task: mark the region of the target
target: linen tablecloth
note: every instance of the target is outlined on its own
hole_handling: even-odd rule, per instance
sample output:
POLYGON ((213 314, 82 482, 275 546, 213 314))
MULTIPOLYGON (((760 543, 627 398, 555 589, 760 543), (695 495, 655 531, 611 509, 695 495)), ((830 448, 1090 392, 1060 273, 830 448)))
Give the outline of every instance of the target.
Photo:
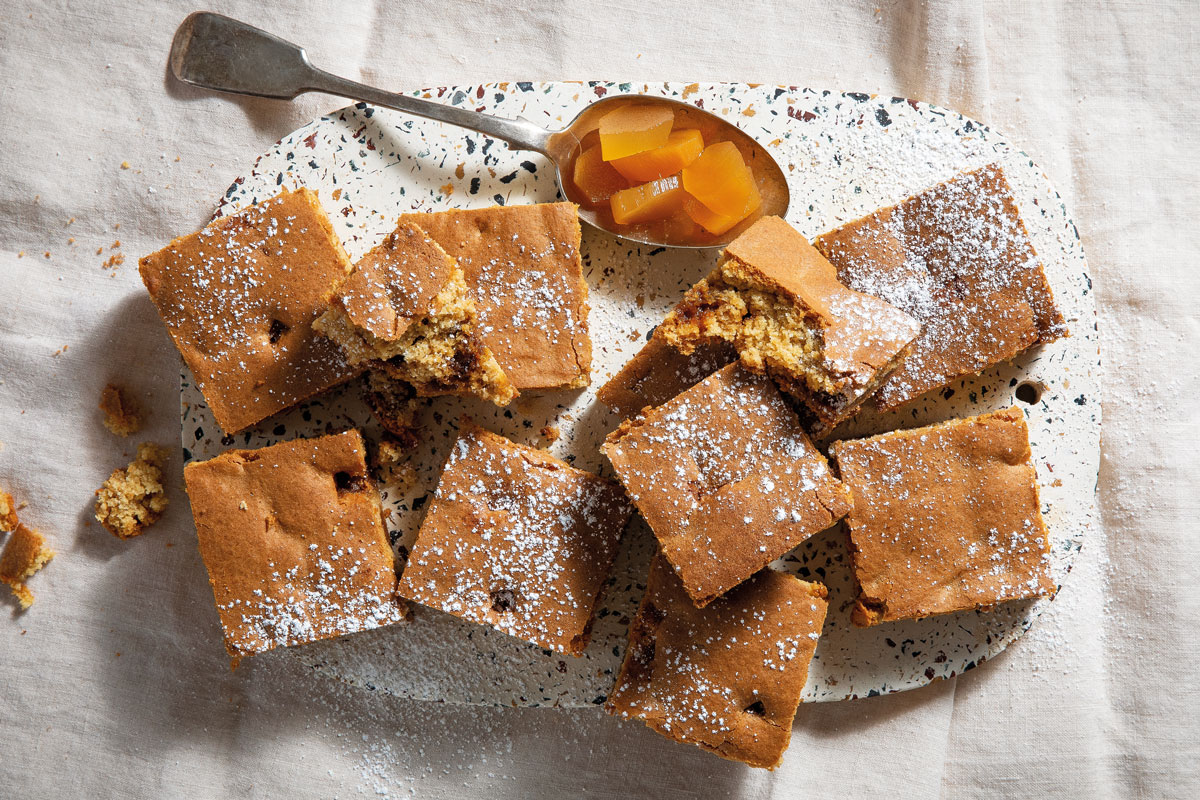
POLYGON ((800 709, 784 765, 773 774, 726 762, 592 710, 500 710, 404 702, 350 689, 279 658, 252 660, 230 673, 175 460, 168 516, 142 538, 121 543, 92 521, 92 490, 132 456, 133 443, 105 432, 95 406, 100 388, 113 378, 131 385, 152 414, 144 439, 178 442, 178 359, 138 280, 135 259, 204 223, 228 182, 274 140, 344 101, 312 95, 291 104, 212 96, 170 82, 164 64, 170 37, 190 5, 128 1, 10 3, 0 10, 0 483, 28 505, 23 518, 49 535, 60 554, 31 584, 38 600, 30 612, 0 614, 0 795, 7 797, 511 797, 1088 796, 1200 797, 1200 702, 1196 619, 1200 617, 1197 460, 1200 240, 1195 216, 1200 180, 1200 7, 1193 3, 757 2, 722 4, 630 0, 574 5, 534 0, 212 2, 210 6, 306 44, 314 62, 332 71, 397 90, 495 80, 740 80, 907 96, 951 107, 1003 131, 1043 166, 1073 211, 1091 264, 1103 344, 1103 456, 1098 489, 1101 515, 1058 599, 1030 632, 999 658, 954 680, 909 693, 800 709))

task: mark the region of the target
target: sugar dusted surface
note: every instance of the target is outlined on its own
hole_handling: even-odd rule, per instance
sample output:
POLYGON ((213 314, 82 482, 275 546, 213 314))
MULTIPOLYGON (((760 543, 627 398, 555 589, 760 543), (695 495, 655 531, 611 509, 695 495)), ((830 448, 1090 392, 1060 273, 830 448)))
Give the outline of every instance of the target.
POLYGON ((731 364, 667 403, 629 421, 607 438, 604 449, 624 486, 659 541, 663 554, 680 576, 689 595, 701 606, 736 585, 810 536, 831 526, 850 509, 849 492, 834 476, 824 456, 815 447, 771 380, 751 374, 738 364, 731 364))
POLYGON ((819 237, 816 244, 838 269, 839 277, 853 288, 881 298, 918 318, 924 327, 911 353, 880 388, 875 400, 884 408, 897 408, 928 391, 1012 357, 1032 345, 1052 341, 1067 333, 1038 259, 1015 207, 1001 168, 991 165, 940 184, 901 203, 819 237))
POLYGON ((617 545, 632 509, 619 488, 610 481, 576 469, 535 449, 520 446, 484 430, 469 430, 455 443, 403 574, 399 592, 407 598, 475 622, 491 625, 500 631, 548 649, 575 655, 586 646, 592 615, 616 554, 617 545))
MULTIPOLYGON (((1029 380, 1045 387, 1029 414, 1034 461, 1043 482, 1041 499, 1052 542, 1052 575, 1061 585, 1092 520, 1100 409, 1094 309, 1087 267, 1069 212, 1037 166, 993 130, 948 111, 920 103, 760 86, 702 84, 685 98, 733 119, 795 169, 786 171, 795 202, 789 221, 810 239, 968 170, 1000 161, 1072 335, 924 396, 893 416, 868 407, 836 434, 855 437, 1010 406, 1017 386, 1029 380)), ((268 150, 227 195, 226 212, 275 194, 279 184, 317 189, 346 248, 357 259, 395 227, 396 208, 416 211, 554 201, 554 174, 540 158, 462 131, 371 108, 349 108, 307 125, 268 150)), ((284 651, 315 671, 384 693, 446 701, 490 704, 589 706, 602 701, 614 681, 654 547, 654 538, 636 514, 624 539, 586 651, 579 659, 548 653, 495 630, 415 605, 412 623, 284 651)), ((599 445, 620 420, 595 402, 595 390, 629 360, 685 290, 713 270, 714 252, 659 251, 585 230, 581 252, 590 301, 589 328, 595 355, 592 387, 575 392, 526 393, 505 410, 472 400, 436 397, 418 417, 427 441, 411 463, 417 478, 383 487, 394 546, 402 556, 411 545, 464 413, 516 441, 533 444, 541 427, 554 424, 563 433, 550 452, 588 471, 606 472, 599 445)), ((804 692, 805 700, 826 701, 919 687, 992 658, 1028 629, 1048 600, 1012 602, 991 613, 967 612, 858 630, 834 613, 826 626, 804 692)), ((324 394, 230 440, 240 446, 264 444, 356 423, 374 438, 378 431, 353 385, 324 394)), ((586 99, 578 84, 532 84, 529 90, 495 84, 460 88, 487 112, 565 124, 586 99)), ((833 609, 849 609, 857 593, 840 526, 809 539, 774 565, 828 585, 833 609)), ((208 458, 227 448, 202 398, 184 375, 181 439, 186 452, 208 458)), ((684 84, 599 84, 610 95, 626 90, 682 97, 684 84)))

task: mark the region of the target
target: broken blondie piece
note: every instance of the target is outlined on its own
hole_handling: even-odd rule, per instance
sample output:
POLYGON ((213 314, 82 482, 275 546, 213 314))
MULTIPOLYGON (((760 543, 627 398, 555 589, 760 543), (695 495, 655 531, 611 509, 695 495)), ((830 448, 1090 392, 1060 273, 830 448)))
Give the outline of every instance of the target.
POLYGON ((825 458, 814 446, 775 385, 766 377, 753 374, 734 362, 665 404, 626 421, 607 437, 602 449, 657 539, 663 554, 679 575, 685 589, 697 606, 702 608, 814 534, 828 528, 851 509, 850 491, 835 478, 825 458))
POLYGON ((46 545, 45 539, 38 531, 30 529, 21 524, 17 524, 6 542, 0 557, 0 581, 10 586, 22 609, 27 609, 34 603, 34 596, 25 583, 52 559, 56 553, 46 545))
POLYGON ((123 469, 115 470, 96 493, 95 517, 106 529, 119 538, 124 539, 139 535, 162 516, 169 503, 162 481, 162 470, 168 458, 167 451, 158 445, 148 442, 139 445, 136 459, 123 469))
POLYGON ((743 365, 755 373, 771 375, 783 390, 799 401, 803 418, 812 434, 822 436, 850 417, 906 355, 921 326, 916 319, 874 296, 852 290, 838 282, 834 267, 795 229, 779 217, 763 217, 727 246, 715 271, 690 290, 654 333, 686 357, 699 343, 720 340, 733 343, 743 365))
POLYGON ((120 436, 129 436, 141 430, 144 419, 143 414, 137 403, 122 387, 109 383, 102 390, 98 407, 104 414, 103 424, 111 432, 120 436))
POLYGON ((590 380, 591 344, 588 328, 588 288, 584 279, 580 253, 581 233, 577 205, 567 202, 405 214, 398 221, 419 226, 460 265, 479 314, 478 330, 485 344, 493 351, 501 369, 516 389, 560 389, 586 386, 590 380))
POLYGON ((312 321, 325 309, 330 292, 348 275, 352 266, 314 192, 304 188, 283 193, 212 223, 200 232, 178 238, 165 248, 141 259, 138 269, 161 318, 223 431, 232 434, 354 377, 362 370, 348 364, 335 343, 312 332, 312 321))
POLYGON ((650 728, 664 736, 755 767, 775 769, 789 743, 792 725, 827 611, 826 587, 766 568, 702 610, 695 607, 668 563, 659 555, 654 559, 639 611, 630 628, 629 644, 621 671, 604 708, 611 714, 640 719, 650 728))
POLYGON ((836 268, 840 279, 856 290, 881 298, 919 319, 924 327, 910 355, 884 382, 874 400, 882 410, 895 409, 929 391, 1009 359, 1035 344, 1045 344, 1068 334, 1001 167, 991 165, 960 176, 818 237, 815 244, 836 268))
POLYGON ((398 445, 409 450, 416 448, 420 441, 417 419, 421 406, 425 401, 418 398, 415 389, 407 382, 395 379, 380 371, 369 371, 365 377, 362 398, 376 419, 385 430, 395 437, 398 445))
POLYGON ((477 332, 477 314, 459 266, 417 226, 403 222, 355 265, 351 274, 334 293, 329 307, 313 324, 313 329, 337 343, 351 365, 365 365, 410 384, 419 396, 473 395, 503 406, 518 394, 477 332))
POLYGON ((1050 595, 1055 591, 1048 569, 1049 549, 1048 534, 1041 515, 1038 491, 1024 416, 1017 407, 915 429, 895 431, 868 438, 835 442, 830 449, 844 481, 853 490, 854 506, 847 518, 853 563, 861 589, 851 620, 859 626, 992 606, 1003 601, 1050 595))
POLYGON ((0 532, 9 532, 15 530, 19 523, 13 498, 8 494, 0 489, 0 532))
POLYGON ((395 595, 396 576, 378 492, 367 471, 363 439, 355 429, 340 434, 293 440, 256 450, 230 450, 210 460, 186 465, 184 473, 203 560, 208 572, 231 663, 235 668, 241 658, 282 646, 290 646, 390 625, 402 621, 408 606, 395 595))
POLYGON ((557 652, 580 656, 589 641, 593 614, 614 559, 621 535, 632 510, 619 486, 610 481, 572 467, 542 451, 517 444, 480 428, 466 430, 452 449, 400 582, 401 596, 557 652))

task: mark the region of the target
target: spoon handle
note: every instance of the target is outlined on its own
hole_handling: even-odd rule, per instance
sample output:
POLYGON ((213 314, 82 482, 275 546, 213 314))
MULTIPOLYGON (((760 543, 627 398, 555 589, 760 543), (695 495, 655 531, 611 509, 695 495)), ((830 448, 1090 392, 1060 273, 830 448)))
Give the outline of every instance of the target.
POLYGON ((290 100, 303 93, 316 91, 361 101, 476 131, 501 140, 515 148, 549 154, 547 149, 552 132, 522 119, 512 120, 383 90, 337 76, 314 67, 303 48, 243 22, 211 12, 196 12, 188 16, 175 33, 169 60, 171 71, 177 79, 192 85, 224 92, 290 100))

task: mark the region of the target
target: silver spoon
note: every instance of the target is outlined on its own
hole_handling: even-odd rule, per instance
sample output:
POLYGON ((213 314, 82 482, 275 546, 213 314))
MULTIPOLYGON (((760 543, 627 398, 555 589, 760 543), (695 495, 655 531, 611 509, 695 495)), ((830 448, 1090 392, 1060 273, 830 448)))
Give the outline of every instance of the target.
POLYGON ((590 104, 562 131, 546 130, 524 119, 511 120, 386 91, 335 76, 313 66, 303 48, 240 21, 210 12, 197 12, 188 16, 176 31, 168 59, 174 77, 187 84, 223 92, 289 100, 307 92, 316 91, 365 102, 480 132, 508 143, 512 148, 539 152, 554 162, 558 187, 569 200, 579 203, 581 220, 615 235, 641 243, 682 247, 717 247, 728 243, 757 218, 758 213, 718 237, 701 231, 680 232, 660 225, 616 226, 607 207, 589 208, 571 182, 562 178, 581 150, 581 140, 598 126, 599 118, 622 103, 670 106, 685 124, 702 130, 705 141, 733 140, 754 172, 763 201, 761 214, 784 216, 790 198, 783 172, 765 148, 735 126, 716 116, 685 103, 644 95, 617 95, 590 104))

